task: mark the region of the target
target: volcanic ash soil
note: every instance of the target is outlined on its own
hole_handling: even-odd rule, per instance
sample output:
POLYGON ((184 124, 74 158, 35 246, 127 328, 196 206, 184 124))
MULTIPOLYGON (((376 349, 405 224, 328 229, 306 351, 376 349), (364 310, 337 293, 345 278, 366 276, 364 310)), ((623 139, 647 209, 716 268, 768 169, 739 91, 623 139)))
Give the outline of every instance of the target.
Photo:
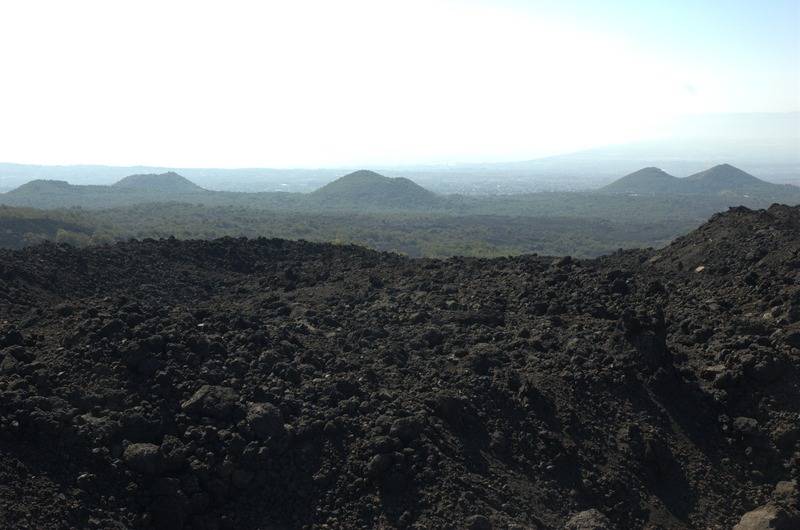
POLYGON ((0 521, 3 528, 313 529, 356 528, 576 529, 633 528, 798 528, 800 415, 800 208, 775 205, 768 210, 731 209, 663 250, 622 251, 590 261, 533 256, 498 259, 415 260, 356 247, 276 240, 144 241, 81 249, 49 244, 0 254, 0 521))

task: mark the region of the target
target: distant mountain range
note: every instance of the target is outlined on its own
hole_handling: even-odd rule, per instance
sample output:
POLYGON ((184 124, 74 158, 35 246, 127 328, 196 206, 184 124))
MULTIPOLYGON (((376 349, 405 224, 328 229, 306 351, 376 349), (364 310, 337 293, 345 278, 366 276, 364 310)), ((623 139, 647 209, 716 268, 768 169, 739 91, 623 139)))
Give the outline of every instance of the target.
POLYGON ((203 239, 223 236, 274 237, 327 241, 350 241, 418 256, 471 255, 497 255, 532 252, 592 256, 627 247, 660 246, 698 226, 714 214, 739 205, 756 210, 775 204, 800 205, 800 186, 769 184, 726 163, 681 179, 653 167, 638 170, 600 189, 488 195, 437 194, 405 177, 390 177, 366 170, 349 173, 310 193, 209 191, 175 172, 130 175, 110 185, 74 185, 61 180, 34 180, 0 196, 0 246, 19 248, 48 240, 76 245, 102 244, 134 238, 170 237, 203 239))
MULTIPOLYGON (((587 191, 596 189, 645 166, 655 166, 672 175, 690 175, 719 164, 731 164, 768 182, 800 185, 800 112, 783 113, 738 113, 684 116, 649 132, 646 140, 598 146, 571 152, 535 158, 523 152, 510 156, 506 160, 474 161, 445 160, 394 165, 370 164, 369 168, 387 177, 405 177, 433 192, 450 194, 483 195, 555 191, 587 191)), ((222 190, 236 192, 277 192, 308 193, 364 166, 296 169, 255 167, 231 169, 222 168, 74 165, 37 165, 0 162, 0 194, 37 179, 55 179, 83 185, 110 185, 129 175, 175 173, 208 190, 222 190)))
POLYGON ((728 194, 746 195, 751 194, 779 194, 784 192, 796 193, 800 190, 797 186, 773 184, 759 179, 739 169, 728 164, 722 164, 684 178, 678 178, 667 173, 658 168, 652 167, 645 168, 625 176, 600 189, 601 192, 641 194, 715 195, 728 194))
POLYGON ((0 194, 0 204, 41 208, 70 207, 81 207, 91 209, 125 206, 142 203, 174 200, 189 201, 204 197, 208 192, 190 181, 174 173, 167 173, 159 175, 134 175, 127 177, 112 185, 73 185, 61 180, 34 180, 4 194, 0 194))
POLYGON ((308 211, 417 211, 447 207, 446 199, 403 177, 389 178, 365 169, 344 176, 310 193, 264 192, 230 192, 206 190, 176 173, 130 175, 110 186, 90 185, 74 185, 58 180, 34 180, 4 194, 0 194, 0 204, 48 209, 62 207, 78 207, 94 209, 128 206, 136 204, 169 201, 199 203, 211 206, 228 205, 308 211))
MULTIPOLYGON (((387 177, 369 170, 360 170, 344 176, 310 193, 264 192, 230 192, 206 190, 174 172, 128 176, 110 186, 90 185, 73 185, 59 180, 34 180, 4 194, 0 194, 0 204, 47 209, 66 207, 79 207, 93 210, 159 202, 180 202, 213 206, 234 206, 293 211, 346 211, 350 212, 433 211, 476 211, 489 205, 492 212, 508 207, 511 202, 530 202, 535 194, 499 196, 494 199, 436 194, 404 177, 387 177)), ((574 195, 589 196, 619 194, 727 197, 726 201, 741 205, 741 199, 751 197, 794 204, 800 202, 800 186, 768 183, 728 164, 722 164, 685 178, 677 178, 655 167, 645 168, 623 177, 600 189, 589 192, 574 192, 574 195)))

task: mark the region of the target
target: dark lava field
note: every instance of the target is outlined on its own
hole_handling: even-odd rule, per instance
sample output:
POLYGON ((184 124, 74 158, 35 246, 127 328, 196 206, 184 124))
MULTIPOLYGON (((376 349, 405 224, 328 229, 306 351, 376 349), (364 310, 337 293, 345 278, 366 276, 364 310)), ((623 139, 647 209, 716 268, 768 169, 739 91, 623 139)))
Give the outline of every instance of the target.
POLYGON ((260 239, 221 239, 212 241, 146 240, 80 249, 49 243, 0 255, 0 527, 17 529, 114 528, 199 529, 631 529, 800 529, 800 207, 773 206, 767 210, 730 209, 663 249, 624 251, 591 260, 551 257, 413 259, 352 246, 260 239))

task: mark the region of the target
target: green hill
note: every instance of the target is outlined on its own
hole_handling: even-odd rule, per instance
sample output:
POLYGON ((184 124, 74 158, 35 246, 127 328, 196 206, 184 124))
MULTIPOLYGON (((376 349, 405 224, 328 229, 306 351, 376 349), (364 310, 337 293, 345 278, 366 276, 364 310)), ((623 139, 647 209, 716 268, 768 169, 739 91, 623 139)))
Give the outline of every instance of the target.
POLYGON ((115 187, 131 189, 148 190, 161 193, 174 194, 183 194, 195 192, 201 193, 206 190, 174 172, 168 172, 161 174, 147 174, 133 175, 126 177, 114 184, 115 187))
POLYGON ((25 196, 31 194, 50 194, 59 195, 68 194, 73 191, 73 186, 66 181, 54 180, 36 179, 22 185, 4 194, 8 197, 25 196))
POLYGON ((625 176, 600 189, 601 192, 630 193, 650 194, 655 193, 675 193, 680 185, 680 179, 669 174, 656 167, 647 167, 625 176))
POLYGON ((86 198, 91 198, 90 204, 104 203, 114 195, 113 190, 108 186, 91 185, 81 186, 72 185, 67 182, 58 180, 48 180, 36 179, 2 195, 0 202, 10 206, 45 208, 54 208, 78 206, 83 206, 86 198))
MULTIPOLYGON (((716 194, 729 192, 748 193, 775 193, 783 190, 787 187, 763 181, 739 169, 728 164, 722 164, 684 178, 686 189, 698 194, 716 194)), ((796 193, 800 192, 796 186, 788 186, 787 190, 796 193)))
POLYGON ((657 168, 651 167, 642 169, 619 179, 597 191, 607 193, 620 193, 645 195, 660 194, 687 195, 749 195, 770 196, 778 198, 786 196, 800 197, 800 188, 796 186, 775 184, 764 181, 728 164, 722 164, 684 178, 678 178, 670 175, 657 168))
POLYGON ((390 178, 368 170, 361 170, 344 176, 309 194, 306 198, 306 204, 322 210, 344 210, 351 209, 355 211, 390 210, 427 210, 443 206, 445 203, 444 199, 404 177, 390 178))
POLYGON ((4 194, 0 194, 0 204, 18 207, 28 207, 49 209, 78 207, 90 209, 112 208, 150 202, 169 201, 192 201, 205 200, 211 193, 175 173, 170 172, 158 175, 135 175, 125 178, 113 185, 75 185, 59 180, 34 180, 4 194))

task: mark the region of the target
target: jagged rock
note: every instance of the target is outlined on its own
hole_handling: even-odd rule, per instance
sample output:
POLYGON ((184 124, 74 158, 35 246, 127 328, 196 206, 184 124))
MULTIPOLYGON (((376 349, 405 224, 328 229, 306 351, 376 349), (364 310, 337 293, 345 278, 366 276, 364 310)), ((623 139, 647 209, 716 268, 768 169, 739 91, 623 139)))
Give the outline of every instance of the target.
POLYGON ((121 426, 119 432, 122 437, 133 442, 152 442, 158 440, 162 431, 162 423, 160 419, 156 418, 147 418, 139 412, 132 412, 122 415, 120 422, 121 426))
POLYGON ((491 521, 486 516, 482 515, 474 515, 466 518, 466 528, 469 530, 491 530, 492 526, 491 521))
POLYGON ((790 502, 800 498, 800 487, 799 489, 797 480, 779 481, 775 486, 774 495, 775 498, 785 502, 790 502))
POLYGON ((253 433, 260 439, 265 440, 271 437, 279 435, 284 432, 284 420, 281 412, 279 408, 269 403, 249 403, 247 407, 247 414, 246 419, 253 433))
POLYGON ((564 530, 614 530, 613 526, 607 517, 596 509, 591 509, 577 513, 570 518, 565 525, 564 530))
POLYGON ((405 417, 395 420, 392 424, 389 433, 390 436, 398 438, 404 445, 408 445, 419 436, 424 426, 424 419, 417 417, 405 417))
POLYGON ((239 397, 234 390, 226 387, 211 385, 204 385, 189 399, 181 404, 181 408, 184 412, 197 414, 214 418, 223 419, 230 413, 237 402, 239 397))
POLYGON ((125 448, 123 455, 124 462, 132 469, 140 473, 152 475, 160 475, 166 468, 166 459, 159 446, 151 443, 132 443, 125 448))
POLYGON ((733 527, 733 530, 795 530, 800 524, 800 518, 795 514, 791 514, 781 507, 773 504, 769 504, 755 510, 745 513, 741 518, 738 524, 733 527))
POLYGON ((758 421, 753 418, 743 417, 736 417, 733 423, 734 431, 743 436, 753 438, 761 436, 761 430, 758 421))
POLYGON ((374 478, 380 476, 391 468, 393 464, 393 459, 390 454, 382 453, 374 456, 370 459, 366 467, 366 475, 369 477, 374 478))

